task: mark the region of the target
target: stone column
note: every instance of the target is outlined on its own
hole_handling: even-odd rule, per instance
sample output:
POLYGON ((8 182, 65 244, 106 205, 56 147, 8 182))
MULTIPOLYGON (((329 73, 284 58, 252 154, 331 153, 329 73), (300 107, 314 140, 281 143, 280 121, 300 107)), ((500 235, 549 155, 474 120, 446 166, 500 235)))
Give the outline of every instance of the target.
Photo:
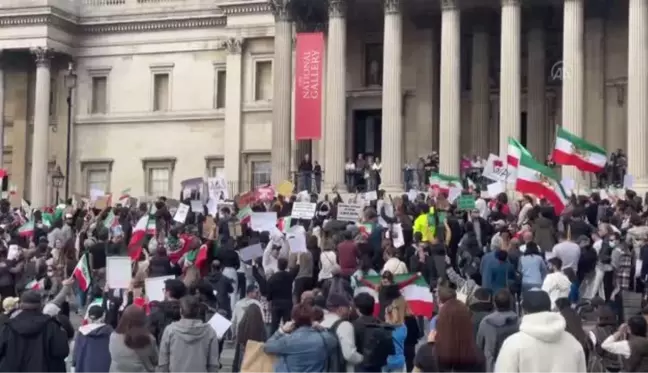
POLYGON ((31 50, 35 57, 36 63, 36 79, 34 113, 34 124, 32 146, 31 194, 31 205, 35 208, 40 208, 45 207, 47 203, 48 177, 49 110, 51 75, 50 69, 52 56, 50 50, 38 47, 31 50))
POLYGON ((606 115, 605 86, 605 20, 606 4, 601 2, 597 3, 595 2, 588 7, 593 13, 585 20, 584 61, 584 97, 586 110, 584 110, 584 123, 588 123, 583 128, 585 138, 589 141, 604 147, 606 115))
POLYGON ((546 113, 546 73, 545 41, 544 18, 542 16, 532 19, 530 28, 527 35, 528 39, 527 76, 527 126, 528 138, 530 139, 528 149, 539 160, 544 161, 549 151, 546 139, 547 122, 546 113))
POLYGON ((385 0, 384 38, 382 105, 382 159, 381 188, 388 192, 403 191, 402 178, 403 156, 402 152, 403 130, 403 115, 402 111, 403 95, 401 75, 402 53, 402 25, 401 0, 385 0))
POLYGON ((486 139, 488 135, 490 114, 490 80, 489 73, 490 55, 489 51, 490 37, 486 23, 477 21, 474 25, 472 42, 471 107, 470 136, 471 140, 470 153, 484 157, 488 157, 488 145, 486 139))
POLYGON ((508 137, 520 140, 521 100, 521 51, 520 46, 521 24, 521 17, 520 0, 502 0, 501 19, 501 53, 500 64, 501 68, 500 77, 500 107, 499 152, 500 156, 506 155, 508 148, 508 137))
MULTIPOLYGON (((579 137, 583 137, 583 130, 584 108, 583 104, 584 94, 584 57, 583 53, 584 23, 584 0, 565 0, 564 9, 563 59, 562 110, 562 126, 568 131, 579 137)), ((572 166, 562 166, 563 177, 568 177, 576 181, 577 185, 584 185, 581 172, 572 166)))
POLYGON ((227 179, 233 187, 232 194, 238 194, 241 180, 240 164, 241 140, 242 92, 242 51, 244 40, 237 38, 231 38, 225 41, 225 46, 228 52, 226 63, 226 80, 225 125, 225 154, 227 155, 224 160, 225 172, 227 179))
POLYGON ((648 18, 648 0, 629 0, 629 17, 628 28, 629 32, 628 53, 628 92, 627 96, 628 110, 627 130, 628 164, 628 173, 634 177, 637 192, 645 192, 648 188, 648 175, 647 162, 648 154, 646 146, 648 139, 648 114, 645 106, 648 101, 648 68, 646 64, 648 57, 648 36, 647 32, 648 18))
POLYGON ((324 191, 330 191, 334 186, 341 190, 346 190, 344 186, 344 176, 346 133, 346 47, 346 0, 330 0, 329 5, 329 16, 327 48, 327 69, 325 89, 326 93, 325 105, 326 110, 324 132, 326 146, 325 157, 325 163, 326 167, 324 177, 325 182, 324 191))
POLYGON ((0 50, 0 168, 4 168, 4 131, 5 103, 5 90, 4 69, 2 57, 2 50, 0 50))
POLYGON ((440 172, 446 174, 454 176, 459 176, 460 148, 460 107, 461 103, 460 92, 460 14, 456 0, 442 0, 441 35, 440 87, 439 152, 440 172))
POLYGON ((291 141, 291 111, 292 89, 292 45, 293 41, 292 32, 292 24, 288 6, 291 0, 271 0, 270 4, 275 18, 274 55, 273 69, 274 73, 273 80, 273 97, 272 101, 273 109, 272 146, 271 159, 272 171, 271 180, 273 185, 277 185, 284 180, 290 179, 291 141))
MULTIPOLYGON (((416 88, 417 121, 416 128, 416 155, 419 157, 432 153, 435 149, 433 140, 439 135, 434 132, 434 119, 438 115, 434 98, 434 90, 437 90, 438 83, 435 72, 435 56, 437 53, 435 40, 436 38, 435 25, 429 17, 425 17, 425 19, 416 19, 419 27, 417 31, 419 38, 419 55, 417 59, 416 88)), ((406 159, 407 162, 415 161, 415 159, 406 159)))

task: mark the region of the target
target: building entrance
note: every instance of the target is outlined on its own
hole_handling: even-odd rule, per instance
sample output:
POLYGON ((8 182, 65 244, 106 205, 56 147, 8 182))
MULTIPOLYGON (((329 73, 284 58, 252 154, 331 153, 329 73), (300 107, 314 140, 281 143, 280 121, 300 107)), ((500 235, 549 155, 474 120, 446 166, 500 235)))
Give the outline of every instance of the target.
POLYGON ((382 111, 379 109, 375 110, 358 110, 354 111, 353 130, 353 158, 356 158, 358 154, 362 154, 366 157, 367 156, 380 157, 381 153, 382 123, 382 111))

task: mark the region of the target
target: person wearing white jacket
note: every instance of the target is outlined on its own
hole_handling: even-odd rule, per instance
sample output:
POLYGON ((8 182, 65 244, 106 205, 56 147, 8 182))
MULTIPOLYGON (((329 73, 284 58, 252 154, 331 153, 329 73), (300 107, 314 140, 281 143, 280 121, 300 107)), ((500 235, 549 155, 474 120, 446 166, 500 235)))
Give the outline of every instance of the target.
POLYGON ((569 296, 572 283, 566 275, 562 271, 562 262, 559 258, 556 257, 549 259, 549 269, 551 273, 546 276, 543 282, 541 289, 547 293, 551 301, 551 311, 557 311, 557 307, 555 303, 556 300, 562 298, 568 298, 569 296))
POLYGON ((560 313, 550 311, 552 303, 546 291, 532 290, 523 294, 522 306, 524 313, 520 326, 520 330, 506 339, 502 345, 494 367, 494 372, 587 372, 587 366, 583 349, 581 345, 569 332, 565 331, 566 321, 560 313))

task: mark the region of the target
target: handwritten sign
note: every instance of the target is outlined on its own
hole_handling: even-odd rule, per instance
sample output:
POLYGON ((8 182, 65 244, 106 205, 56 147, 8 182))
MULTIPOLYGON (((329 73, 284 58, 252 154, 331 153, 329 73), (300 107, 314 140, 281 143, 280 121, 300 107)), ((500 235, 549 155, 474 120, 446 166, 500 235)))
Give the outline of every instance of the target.
POLYGON ((299 219, 312 219, 315 214, 316 208, 316 204, 308 202, 295 202, 293 204, 291 217, 299 219))
POLYGON ((509 175, 506 162, 501 158, 491 153, 488 158, 487 163, 482 174, 482 176, 495 181, 506 181, 509 175))
POLYGON ((363 204, 355 203, 349 203, 345 204, 340 202, 337 207, 337 220, 355 222, 359 221, 361 219, 362 213, 364 206, 363 204))

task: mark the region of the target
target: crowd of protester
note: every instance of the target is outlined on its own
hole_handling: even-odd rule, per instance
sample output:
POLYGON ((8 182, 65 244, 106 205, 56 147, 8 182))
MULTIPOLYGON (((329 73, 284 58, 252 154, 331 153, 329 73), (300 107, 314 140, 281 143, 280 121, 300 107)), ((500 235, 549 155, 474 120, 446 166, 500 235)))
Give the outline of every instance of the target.
MULTIPOLYGON (((312 219, 292 219, 291 225, 302 225, 306 234, 306 251, 293 252, 283 227, 260 232, 235 216, 243 208, 237 198, 210 217, 207 209, 189 212, 184 224, 174 221, 174 210, 165 198, 131 207, 118 205, 101 210, 69 201, 53 224, 46 224, 42 212, 12 208, 7 200, 0 201, 0 293, 3 311, 0 317, 0 371, 65 371, 67 361, 79 372, 217 372, 226 338, 234 342, 233 371, 247 371, 252 347, 257 346, 276 372, 391 372, 416 371, 561 372, 648 371, 647 313, 631 302, 636 298, 646 299, 648 272, 648 214, 643 201, 628 189, 623 197, 574 196, 561 216, 545 201, 526 195, 516 200, 504 194, 485 200, 479 190, 465 190, 475 196, 475 209, 460 210, 441 192, 422 193, 411 201, 407 194, 391 199, 379 190, 377 199, 367 204, 358 223, 336 220, 340 195, 320 201, 310 196, 318 211, 312 219), (129 289, 110 289, 106 282, 107 257, 132 255, 137 222, 149 213, 156 226, 140 246, 144 249, 134 260, 129 289), (406 285, 421 281, 435 302, 432 315, 414 314, 406 285), (175 276, 164 283, 164 301, 149 300, 144 286, 148 277, 175 276), (211 323, 216 314, 232 322, 227 336, 219 336, 211 323), (76 273, 83 258, 88 260, 91 282, 85 290, 76 273), (250 260, 240 260, 240 250, 260 243, 263 253, 250 260), (84 323, 75 331, 69 320, 71 311, 83 314, 84 323), (208 234, 205 222, 213 217, 217 234, 208 234), (21 228, 31 218, 34 230, 27 235, 21 228)), ((270 200, 247 201, 253 212, 276 211, 279 222, 290 215, 297 196, 277 196, 270 200)))

